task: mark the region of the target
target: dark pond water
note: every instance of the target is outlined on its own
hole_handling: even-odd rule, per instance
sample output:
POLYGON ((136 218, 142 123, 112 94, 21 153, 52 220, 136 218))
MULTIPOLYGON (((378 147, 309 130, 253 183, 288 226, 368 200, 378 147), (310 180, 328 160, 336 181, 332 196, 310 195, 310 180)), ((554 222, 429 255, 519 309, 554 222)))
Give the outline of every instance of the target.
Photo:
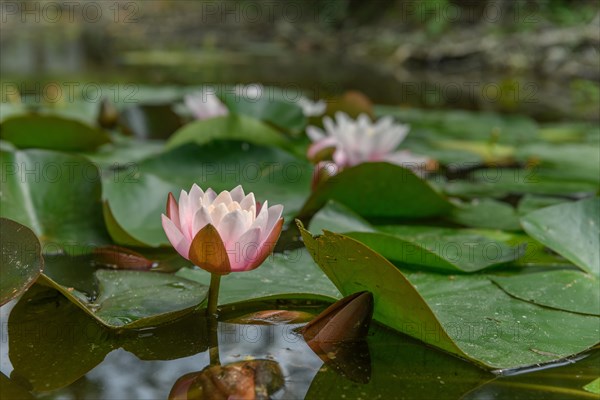
MULTIPOLYGON (((225 321, 250 311, 290 307, 283 304, 256 303, 242 310, 225 310, 218 327, 218 353, 222 365, 249 360, 269 360, 278 364, 284 383, 273 395, 273 399, 506 399, 543 399, 598 398, 582 390, 582 386, 596 378, 599 370, 600 352, 596 351, 552 367, 534 368, 528 371, 505 371, 501 374, 484 371, 468 363, 375 324, 371 328, 366 345, 350 347, 325 362, 313 352, 296 330, 301 324, 275 325, 236 324, 225 321)), ((23 308, 10 304, 2 308, 1 370, 3 391, 13 389, 17 384, 34 386, 36 398, 46 399, 166 399, 180 378, 203 370, 210 363, 205 321, 201 315, 193 314, 163 327, 114 333, 102 330, 81 311, 65 301, 50 300, 54 304, 33 304, 45 313, 43 320, 52 322, 42 325, 23 325, 14 321, 23 320, 21 315, 8 315, 23 312, 23 308)), ((303 306, 293 305, 295 309, 317 314, 323 307, 319 305, 303 306)))

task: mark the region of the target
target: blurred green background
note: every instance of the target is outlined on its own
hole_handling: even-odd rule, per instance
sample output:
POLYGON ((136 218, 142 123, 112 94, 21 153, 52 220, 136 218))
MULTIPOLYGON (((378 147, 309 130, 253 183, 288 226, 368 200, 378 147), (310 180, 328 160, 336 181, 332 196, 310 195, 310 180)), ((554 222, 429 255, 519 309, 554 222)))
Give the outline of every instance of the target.
POLYGON ((537 0, 533 1, 489 0, 439 0, 407 1, 315 0, 107 1, 5 1, 1 3, 2 19, 0 35, 3 100, 10 84, 17 83, 27 91, 43 91, 46 82, 139 83, 165 85, 262 82, 267 85, 304 88, 314 98, 333 96, 350 89, 362 91, 376 103, 436 108, 457 108, 527 114, 541 120, 579 119, 598 120, 600 105, 600 22, 599 3, 595 0, 537 0))

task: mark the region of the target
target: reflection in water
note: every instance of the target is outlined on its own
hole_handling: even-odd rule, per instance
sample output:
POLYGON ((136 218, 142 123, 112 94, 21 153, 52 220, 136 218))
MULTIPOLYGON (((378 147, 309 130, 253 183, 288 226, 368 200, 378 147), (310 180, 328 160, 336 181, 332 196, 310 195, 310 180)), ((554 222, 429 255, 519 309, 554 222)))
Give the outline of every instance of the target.
POLYGON ((346 297, 331 305, 303 328, 302 333, 310 348, 333 370, 342 376, 359 383, 368 383, 371 376, 371 363, 369 349, 366 340, 373 312, 373 295, 369 292, 359 292, 346 297))
POLYGON ((257 399, 268 399, 273 394, 282 388, 284 381, 283 375, 278 363, 271 360, 253 360, 249 361, 241 361, 222 366, 218 365, 209 366, 199 372, 187 374, 177 380, 169 395, 169 400, 225 400, 229 398, 236 398, 252 400, 257 399))
MULTIPOLYGON (((504 398, 510 393, 510 398, 567 398, 571 394, 582 396, 582 387, 598 374, 598 352, 572 365, 517 376, 497 378, 488 385, 479 386, 496 377, 470 364, 426 346, 412 339, 373 324, 367 337, 369 354, 360 344, 339 349, 333 347, 317 356, 298 331, 303 324, 263 325, 220 322, 218 326, 219 357, 224 366, 245 361, 270 360, 277 363, 284 379, 284 386, 270 397, 274 399, 381 399, 415 398, 456 399, 468 394, 467 399, 504 398), (552 394, 553 386, 563 391, 552 394), (370 373, 360 369, 370 365, 370 373)), ((0 309, 0 321, 3 327, 1 346, 1 371, 14 384, 28 390, 35 386, 34 396, 40 399, 165 399, 178 379, 190 373, 197 374, 209 365, 206 325, 201 315, 196 313, 159 328, 109 334, 84 312, 60 295, 49 297, 48 288, 34 286, 16 305, 9 304, 0 309)))

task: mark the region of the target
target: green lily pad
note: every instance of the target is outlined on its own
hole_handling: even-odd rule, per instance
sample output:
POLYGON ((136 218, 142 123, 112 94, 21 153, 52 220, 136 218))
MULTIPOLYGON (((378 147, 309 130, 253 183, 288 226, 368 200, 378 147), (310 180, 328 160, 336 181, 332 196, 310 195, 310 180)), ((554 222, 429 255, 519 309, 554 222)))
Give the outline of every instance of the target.
POLYGON ((591 348, 600 341, 600 318, 541 307, 509 296, 485 275, 459 275, 453 276, 428 272, 413 272, 403 271, 363 244, 347 236, 326 232, 322 236, 314 237, 301 227, 301 232, 307 247, 315 260, 344 296, 367 289, 373 293, 375 302, 374 319, 399 331, 487 368, 498 369, 517 368, 556 361, 591 348))
POLYGON ((502 169, 490 168, 471 173, 467 178, 440 183, 441 190, 448 195, 467 198, 482 197, 502 198, 512 194, 533 194, 551 196, 567 196, 578 197, 597 193, 598 185, 591 182, 566 180, 544 175, 541 170, 536 168, 516 169, 502 169))
POLYGON ((158 325, 175 319, 192 311, 204 301, 209 287, 174 275, 166 273, 139 271, 97 269, 90 264, 90 259, 78 257, 61 263, 56 259, 48 268, 48 274, 43 275, 45 282, 60 292, 103 325, 110 328, 137 328, 158 325), (76 272, 72 269, 81 269, 76 272))
MULTIPOLYGON (((152 174, 140 174, 138 165, 123 171, 118 180, 105 179, 103 187, 103 195, 105 200, 103 208, 105 221, 110 236, 116 243, 124 245, 146 245, 153 246, 168 245, 169 243, 161 224, 160 215, 165 212, 167 194, 171 192, 178 194, 182 188, 171 182, 162 179, 152 174)), ((184 190, 189 191, 189 187, 184 190)))
POLYGON ((496 240, 492 231, 487 237, 484 230, 478 231, 420 226, 371 226, 365 221, 356 216, 342 206, 330 203, 315 215, 311 222, 310 228, 314 231, 321 229, 333 229, 363 243, 375 251, 387 258, 413 267, 418 266, 456 272, 471 272, 480 270, 491 266, 514 261, 524 254, 524 249, 518 246, 514 247, 502 241, 496 240))
POLYGON ((538 209, 543 208, 562 203, 564 203, 565 199, 560 197, 546 196, 535 195, 527 194, 522 197, 518 204, 517 209, 519 215, 522 216, 527 214, 538 209))
POLYGON ((600 280, 595 276, 571 270, 554 270, 545 272, 539 272, 509 276, 502 276, 492 277, 493 281, 509 294, 520 299, 548 307, 574 312, 600 316, 600 293, 598 289, 600 285, 600 280))
POLYGON ((596 378, 596 379, 584 386, 583 389, 591 393, 600 394, 600 378, 596 378))
MULTIPOLYGON (((149 158, 122 172, 117 181, 112 175, 104 180, 104 197, 108 202, 114 219, 132 238, 149 246, 169 245, 162 228, 160 215, 165 212, 167 195, 172 191, 177 198, 181 189, 189 191, 193 183, 197 183, 202 189, 212 188, 216 191, 231 190, 241 183, 246 192, 254 192, 257 201, 284 205, 284 217, 288 219, 297 213, 310 189, 312 166, 306 161, 295 157, 289 153, 278 148, 257 146, 236 141, 215 141, 201 146, 191 143, 149 158)), ((120 237, 112 235, 113 239, 119 242, 120 237)))
MULTIPOLYGON (((242 302, 275 299, 310 299, 330 302, 340 298, 340 293, 318 267, 305 248, 289 251, 284 254, 278 253, 273 254, 258 268, 249 272, 233 273, 222 277, 219 296, 219 305, 228 305, 242 302)), ((175 275, 204 284, 209 284, 211 275, 207 272, 197 269, 182 268, 175 275)))
POLYGON ((538 174, 569 181, 583 181, 600 184, 600 153, 597 146, 583 143, 564 143, 558 144, 540 143, 536 143, 520 147, 515 158, 526 161, 529 160, 535 160, 538 164, 538 174))
POLYGON ((96 166, 83 157, 45 150, 26 150, 24 151, 0 151, 0 161, 3 173, 3 189, 0 195, 0 215, 14 220, 30 228, 38 237, 43 246, 44 253, 56 252, 81 253, 89 251, 95 246, 107 243, 109 239, 105 231, 100 200, 101 191, 100 174, 96 166))
POLYGON ((521 222, 524 229, 532 237, 571 261, 585 271, 600 276, 600 198, 591 198, 574 202, 560 204, 534 211, 522 217, 521 222))
POLYGON ((227 106, 230 112, 246 115, 265 121, 293 134, 297 134, 304 130, 307 120, 303 113, 302 108, 296 104, 282 99, 282 94, 269 93, 274 88, 265 88, 263 95, 256 99, 244 97, 233 93, 223 93, 221 97, 223 101, 227 106))
POLYGON ((442 195, 437 192, 425 181, 421 179, 408 169, 387 163, 366 163, 346 169, 318 186, 305 203, 299 214, 304 217, 312 215, 320 209, 327 201, 332 200, 339 202, 364 217, 388 217, 419 218, 443 215, 449 212, 453 207, 442 195))
POLYGON ((175 148, 183 144, 192 142, 201 145, 208 143, 213 140, 218 139, 226 139, 246 141, 259 145, 272 145, 284 148, 289 147, 289 140, 279 132, 257 119, 243 115, 230 114, 229 116, 218 117, 197 121, 187 124, 175 132, 169 140, 167 144, 167 148, 175 148))
POLYGON ((42 271, 44 263, 41 253, 41 246, 35 234, 28 228, 14 221, 4 218, 0 218, 0 231, 2 238, 0 245, 1 256, 0 269, 0 274, 2 278, 0 282, 0 306, 5 304, 9 301, 25 292, 35 281, 42 271))
POLYGON ((64 118, 59 116, 34 114, 26 114, 7 118, 1 123, 0 138, 10 142, 19 148, 39 148, 66 151, 81 151, 92 150, 110 141, 108 134, 100 129, 77 120, 64 118))
POLYGON ((518 231, 522 229, 520 224, 519 217, 515 209, 508 204, 490 198, 474 199, 470 203, 458 205, 449 217, 450 221, 466 226, 476 228, 499 229, 503 230, 518 231))

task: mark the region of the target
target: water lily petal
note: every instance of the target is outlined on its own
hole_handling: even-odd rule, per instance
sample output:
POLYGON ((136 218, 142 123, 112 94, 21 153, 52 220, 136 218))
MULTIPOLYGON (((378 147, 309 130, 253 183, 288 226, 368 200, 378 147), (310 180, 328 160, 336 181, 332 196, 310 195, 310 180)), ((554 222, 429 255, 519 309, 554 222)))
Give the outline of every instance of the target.
POLYGON ((328 148, 332 148, 336 147, 337 143, 338 143, 334 137, 327 137, 310 145, 307 152, 307 157, 311 159, 315 158, 318 153, 328 148))
POLYGON ((316 127, 312 126, 308 126, 306 129, 307 136, 311 139, 311 141, 315 142, 326 138, 326 136, 324 132, 320 129, 316 127))
POLYGON ((258 214, 249 229, 258 228, 265 230, 269 215, 268 208, 268 201, 265 201, 261 208, 260 212, 258 214))
POLYGON ((266 234, 269 234, 275 225, 276 223, 281 217, 283 210, 283 205, 278 205, 280 204, 269 207, 268 212, 268 220, 266 224, 266 234))
POLYGON ((193 185, 188 195, 189 201, 191 206, 194 207, 198 207, 203 196, 204 196, 204 192, 197 184, 193 184, 193 185))
POLYGON ((203 205, 208 206, 212 204, 217 196, 216 192, 211 188, 210 188, 206 190, 204 196, 202 200, 203 205))
POLYGON ((257 252, 254 256, 253 264, 252 268, 255 268, 264 262, 265 259, 271 254, 275 247, 281 233, 282 228, 284 220, 280 218, 275 224, 272 231, 268 234, 265 240, 261 243, 259 248, 257 252))
POLYGON ((163 214, 161 215, 162 221, 162 225, 166 235, 168 239, 178 253, 187 259, 189 251, 190 244, 190 240, 188 240, 170 218, 163 214))
POLYGON ((247 229, 246 223, 247 219, 242 210, 236 210, 225 215, 220 222, 218 227, 218 231, 226 247, 227 247, 229 243, 235 242, 247 229))
POLYGON ((179 219, 180 223, 179 226, 182 232, 186 234, 187 237, 193 237, 192 228, 192 221, 194 210, 190 205, 188 193, 182 190, 180 194, 179 201, 179 219))
POLYGON ((245 196, 245 195, 244 191, 241 185, 239 185, 233 189, 230 193, 232 200, 238 202, 239 204, 245 196))
POLYGON ((229 213, 229 209, 227 207, 224 203, 221 203, 217 205, 211 213, 211 217, 213 222, 213 225, 218 228, 220 222, 225 215, 229 213))
POLYGON ((244 233, 238 240, 237 242, 230 244, 229 248, 227 249, 231 266, 231 271, 236 272, 247 271, 255 268, 261 263, 256 263, 257 258, 256 256, 260 248, 261 243, 260 239, 261 233, 261 228, 253 228, 244 233))
POLYGON ((172 193, 169 193, 167 203, 166 212, 167 217, 172 220, 175 225, 179 227, 180 226, 179 207, 177 201, 174 197, 172 193))
POLYGON ((206 208, 202 207, 195 212, 192 224, 192 234, 189 239, 192 240, 195 235, 208 224, 213 224, 212 218, 210 214, 206 208))
POLYGON ((227 205, 233 201, 233 200, 229 191, 222 191, 215 199, 213 203, 216 206, 220 204, 223 204, 227 205))
POLYGON ((256 210, 256 202, 255 198, 254 193, 251 192, 242 199, 240 203, 241 208, 245 210, 250 210, 253 206, 256 210))

